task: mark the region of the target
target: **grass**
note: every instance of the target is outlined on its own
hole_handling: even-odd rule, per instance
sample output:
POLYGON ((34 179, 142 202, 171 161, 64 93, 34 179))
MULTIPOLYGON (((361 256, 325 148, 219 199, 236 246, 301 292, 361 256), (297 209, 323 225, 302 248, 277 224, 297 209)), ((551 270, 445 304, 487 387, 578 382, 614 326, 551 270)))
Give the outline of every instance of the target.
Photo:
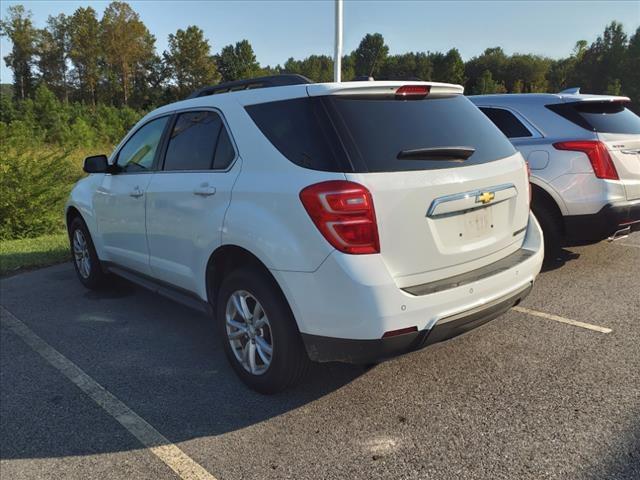
POLYGON ((6 276, 17 272, 23 270, 46 266, 66 261, 71 259, 69 248, 69 242, 66 233, 53 234, 32 238, 13 240, 4 240, 0 241, 0 276, 6 276))

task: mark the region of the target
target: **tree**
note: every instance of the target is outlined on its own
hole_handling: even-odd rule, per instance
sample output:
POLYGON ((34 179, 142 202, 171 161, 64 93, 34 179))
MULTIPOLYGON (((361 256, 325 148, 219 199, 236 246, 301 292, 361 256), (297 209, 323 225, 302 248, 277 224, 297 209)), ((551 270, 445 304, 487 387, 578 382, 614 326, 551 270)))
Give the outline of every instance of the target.
POLYGON ((97 88, 100 77, 100 63, 102 55, 100 24, 97 19, 95 10, 91 7, 81 8, 76 10, 69 20, 69 56, 75 67, 75 71, 82 100, 90 100, 91 104, 95 107, 97 100, 97 88))
POLYGON ((295 73, 300 74, 316 82, 329 82, 333 81, 333 59, 326 55, 312 55, 302 60, 295 60, 290 57, 284 65, 283 71, 287 73, 295 73))
POLYGON ((69 97, 68 80, 68 62, 70 45, 69 38, 69 18, 60 13, 57 17, 49 16, 47 23, 47 28, 38 31, 36 49, 38 57, 37 66, 40 73, 40 80, 60 99, 67 101, 69 97))
POLYGON ((476 93, 480 91, 483 87, 479 85, 487 70, 491 73, 492 80, 504 86, 506 75, 506 66, 508 62, 508 58, 501 47, 487 48, 480 56, 470 59, 465 65, 465 75, 467 79, 466 88, 467 91, 476 93))
POLYGON ((223 48, 221 52, 216 58, 218 70, 224 82, 237 80, 256 77, 261 74, 260 66, 256 59, 253 49, 248 40, 244 39, 233 45, 228 45, 223 48))
POLYGON ((433 72, 433 66, 429 57, 424 52, 410 52, 405 54, 388 56, 385 63, 381 68, 380 75, 380 79, 397 80, 418 79, 427 81, 431 79, 433 72))
POLYGON ((389 51, 389 47, 384 42, 383 36, 378 32, 373 34, 366 34, 354 52, 355 68, 355 74, 358 76, 376 76, 380 70, 385 61, 389 51))
POLYGON ((495 81, 492 76, 491 71, 485 70, 477 83, 476 90, 472 93, 483 94, 487 94, 506 93, 506 89, 503 84, 495 81))
POLYGON ((459 84, 463 85, 465 82, 465 66, 459 52, 456 48, 452 48, 444 55, 440 53, 431 56, 433 64, 433 76, 434 80, 444 82, 459 84))
POLYGON ((524 92, 522 93, 544 92, 547 88, 547 83, 546 76, 552 62, 550 59, 536 55, 526 54, 515 54, 510 57, 506 67, 506 73, 505 86, 513 93, 524 92))
POLYGON ((126 2, 113 1, 105 10, 101 23, 101 35, 107 67, 113 72, 109 79, 113 82, 114 77, 120 81, 115 91, 122 90, 122 103, 126 105, 129 103, 129 96, 131 88, 132 72, 136 70, 145 60, 154 55, 155 39, 149 32, 137 14, 126 2))
POLYGON ((185 95, 200 87, 217 83, 219 76, 215 62, 210 53, 210 46, 208 40, 204 38, 204 32, 196 26, 190 26, 185 30, 180 29, 174 34, 169 34, 169 50, 164 52, 164 58, 171 79, 176 85, 180 96, 185 95))
POLYGON ((31 18, 31 12, 25 10, 23 6, 19 5, 15 5, 8 8, 8 17, 0 22, 0 35, 8 37, 12 43, 12 48, 11 53, 4 57, 5 62, 8 67, 13 70, 14 78, 14 90, 19 98, 23 100, 32 94, 34 85, 32 67, 34 63, 35 45, 37 32, 32 23, 31 18))
POLYGON ((629 41, 626 59, 624 69, 624 93, 630 96, 634 102, 637 114, 640 110, 640 28, 639 26, 631 37, 629 41))

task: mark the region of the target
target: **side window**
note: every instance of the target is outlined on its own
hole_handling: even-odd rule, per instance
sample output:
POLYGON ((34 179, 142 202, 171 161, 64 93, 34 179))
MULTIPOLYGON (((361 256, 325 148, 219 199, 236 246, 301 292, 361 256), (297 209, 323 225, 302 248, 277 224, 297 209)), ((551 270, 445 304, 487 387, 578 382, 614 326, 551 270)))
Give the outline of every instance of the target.
POLYGON ((165 127, 169 117, 162 117, 148 123, 139 129, 126 143, 118 153, 117 164, 124 172, 133 172, 146 171, 151 169, 153 165, 153 161, 165 127))
POLYGON ((503 132, 506 137, 511 138, 531 137, 533 135, 526 126, 512 113, 507 110, 498 108, 480 107, 480 110, 487 115, 492 122, 503 132))
POLYGON ((214 159, 213 168, 223 170, 229 167, 229 166, 235 157, 235 152, 227 131, 224 125, 222 125, 218 140, 217 146, 214 159))
POLYGON ((234 151, 225 128, 219 115, 210 111, 201 111, 199 112, 188 112, 180 114, 177 119, 169 140, 164 165, 164 170, 174 171, 181 170, 197 170, 224 169, 230 164, 235 155, 234 151))

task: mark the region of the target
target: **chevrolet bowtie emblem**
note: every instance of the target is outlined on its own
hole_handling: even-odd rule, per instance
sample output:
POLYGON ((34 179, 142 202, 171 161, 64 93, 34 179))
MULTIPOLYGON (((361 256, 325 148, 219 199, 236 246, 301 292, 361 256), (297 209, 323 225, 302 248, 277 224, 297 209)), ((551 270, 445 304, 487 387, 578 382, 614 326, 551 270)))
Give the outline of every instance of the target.
POLYGON ((495 194, 492 192, 482 192, 481 194, 476 197, 476 203, 480 203, 485 204, 489 203, 495 198, 495 194))

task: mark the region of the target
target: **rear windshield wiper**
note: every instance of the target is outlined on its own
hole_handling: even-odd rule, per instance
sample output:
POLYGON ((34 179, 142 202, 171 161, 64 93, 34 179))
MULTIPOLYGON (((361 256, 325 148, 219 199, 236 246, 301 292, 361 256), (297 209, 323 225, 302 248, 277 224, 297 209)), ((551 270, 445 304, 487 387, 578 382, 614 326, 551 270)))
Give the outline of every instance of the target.
POLYGON ((398 153, 397 159, 404 160, 430 160, 453 161, 463 161, 469 158, 475 152, 475 148, 464 146, 454 146, 450 147, 441 147, 423 148, 403 150, 398 153))

